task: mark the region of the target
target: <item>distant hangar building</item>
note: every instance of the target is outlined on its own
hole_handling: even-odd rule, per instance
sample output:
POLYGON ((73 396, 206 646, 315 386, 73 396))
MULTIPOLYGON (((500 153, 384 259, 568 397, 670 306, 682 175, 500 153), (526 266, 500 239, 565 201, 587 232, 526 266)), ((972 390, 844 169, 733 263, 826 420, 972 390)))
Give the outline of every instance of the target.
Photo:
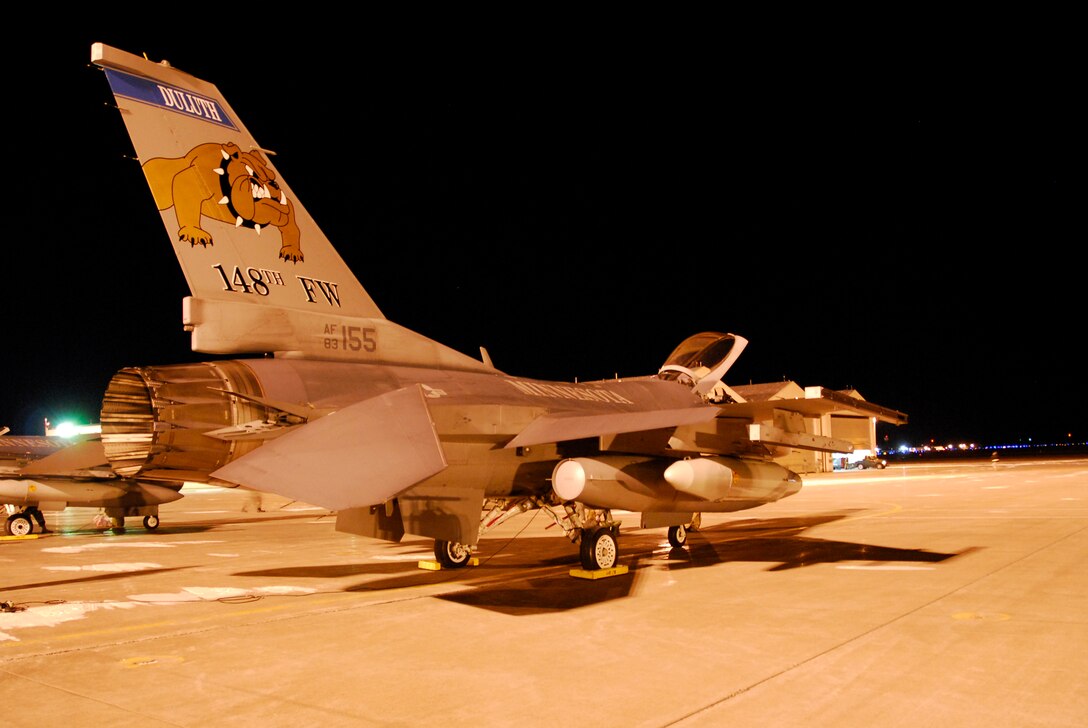
MULTIPOLYGON (((904 414, 871 404, 873 415, 861 416, 844 408, 841 412, 815 413, 803 417, 807 434, 849 441, 855 452, 861 451, 876 452, 876 424, 878 420, 894 424, 902 424, 905 420, 904 414)), ((820 387, 802 387, 791 381, 733 386, 731 387, 748 402, 763 402, 779 400, 800 400, 816 398, 840 400, 845 404, 858 400, 865 401, 857 390, 830 390, 820 387)), ((777 463, 799 473, 829 472, 834 469, 835 454, 816 450, 793 449, 788 455, 775 459, 777 463)), ((798 402, 792 401, 789 408, 795 409, 798 402)))

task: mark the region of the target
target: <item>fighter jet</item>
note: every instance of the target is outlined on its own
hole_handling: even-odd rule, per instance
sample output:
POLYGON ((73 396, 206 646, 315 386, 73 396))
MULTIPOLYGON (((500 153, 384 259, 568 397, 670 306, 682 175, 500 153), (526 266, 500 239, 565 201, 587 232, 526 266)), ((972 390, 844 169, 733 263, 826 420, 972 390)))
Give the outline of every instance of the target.
POLYGON ((126 516, 142 516, 145 529, 154 530, 159 526, 158 506, 181 498, 181 481, 142 482, 138 479, 121 477, 110 468, 98 437, 80 437, 70 440, 55 436, 8 436, 8 428, 0 428, 0 503, 8 512, 3 524, 6 535, 23 536, 33 534, 36 513, 44 520, 41 510, 57 511, 72 507, 102 508, 114 531, 124 530, 126 516))
POLYGON ((806 423, 835 411, 901 424, 907 417, 898 412, 816 387, 795 401, 749 402, 722 379, 748 342, 739 334, 696 332, 677 346, 658 371, 640 377, 602 381, 554 382, 518 377, 496 369, 483 348, 478 360, 388 320, 215 86, 169 65, 95 43, 91 61, 104 71, 192 295, 183 299, 182 318, 195 352, 228 357, 194 364, 131 366, 116 372, 105 390, 101 414, 103 451, 112 471, 122 478, 242 485, 337 511, 337 530, 397 542, 407 533, 434 539, 435 558, 446 568, 465 566, 486 531, 513 516, 540 508, 577 545, 584 570, 610 569, 618 563, 619 510, 640 513, 642 528, 667 528, 671 543, 680 546, 704 512, 734 512, 779 500, 801 489, 800 475, 775 461, 794 448, 848 453, 851 443, 811 432, 806 423))

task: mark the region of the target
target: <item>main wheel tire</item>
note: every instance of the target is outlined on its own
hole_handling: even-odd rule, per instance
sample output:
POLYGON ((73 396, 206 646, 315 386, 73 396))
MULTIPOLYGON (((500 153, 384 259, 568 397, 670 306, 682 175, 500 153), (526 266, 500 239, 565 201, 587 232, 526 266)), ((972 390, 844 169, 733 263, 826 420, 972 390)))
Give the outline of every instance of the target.
POLYGON ((125 533, 125 517, 111 517, 110 520, 111 530, 116 533, 125 533))
POLYGON ((583 568, 588 571, 593 571, 612 568, 618 560, 618 549, 616 536, 611 529, 602 528, 589 534, 583 534, 583 538, 580 553, 583 568))
POLYGON ((159 519, 157 515, 148 515, 144 517, 143 522, 145 529, 153 531, 157 529, 160 523, 159 519))
POLYGON ((29 517, 22 513, 17 513, 8 517, 5 524, 5 530, 8 535, 17 536, 22 536, 31 535, 33 528, 32 522, 29 517))
POLYGON ((668 540, 672 546, 678 548, 684 546, 687 540, 687 528, 683 525, 669 527, 668 532, 668 540))
POLYGON ((441 540, 436 540, 434 544, 434 552, 437 560, 443 567, 450 568, 460 568, 466 566, 469 562, 471 558, 471 547, 461 543, 441 540))

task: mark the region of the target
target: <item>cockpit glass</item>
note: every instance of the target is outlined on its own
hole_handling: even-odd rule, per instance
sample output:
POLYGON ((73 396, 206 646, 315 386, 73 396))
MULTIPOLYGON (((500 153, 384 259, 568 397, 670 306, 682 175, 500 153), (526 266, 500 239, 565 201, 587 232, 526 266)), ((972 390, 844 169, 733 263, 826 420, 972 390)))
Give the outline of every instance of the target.
POLYGON ((724 360, 729 354, 736 342, 734 335, 715 332, 703 332, 692 336, 683 341, 670 355, 666 361, 665 366, 676 365, 691 369, 702 367, 712 369, 724 360))

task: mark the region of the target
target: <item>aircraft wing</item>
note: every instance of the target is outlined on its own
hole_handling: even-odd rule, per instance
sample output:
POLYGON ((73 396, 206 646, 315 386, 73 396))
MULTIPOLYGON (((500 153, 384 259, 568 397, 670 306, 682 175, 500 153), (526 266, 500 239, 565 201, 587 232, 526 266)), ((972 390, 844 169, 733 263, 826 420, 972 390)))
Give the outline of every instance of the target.
POLYGON ((753 448, 761 444, 831 452, 851 452, 853 447, 849 441, 810 433, 804 421, 830 414, 844 416, 873 417, 880 421, 899 425, 908 421, 905 414, 840 392, 820 387, 807 387, 802 398, 736 402, 700 407, 616 413, 552 412, 539 416, 522 429, 505 447, 510 448, 601 436, 603 449, 631 453, 659 454, 666 448, 679 451, 714 452, 721 454, 751 454, 753 448))
POLYGON ((882 422, 898 425, 907 423, 908 419, 906 414, 827 388, 817 386, 804 388, 804 399, 774 399, 725 404, 721 405, 721 417, 736 417, 756 420, 763 419, 775 409, 786 410, 810 417, 833 413, 852 413, 858 416, 873 417, 882 422))
POLYGON ((507 448, 527 446, 608 435, 633 433, 683 425, 692 425, 716 419, 720 411, 716 405, 703 407, 633 412, 591 414, 579 413, 553 413, 541 416, 532 422, 507 444, 507 448))
POLYGON ((757 456, 763 453, 781 453, 781 447, 828 452, 852 452, 854 447, 852 440, 829 435, 823 426, 813 423, 827 415, 860 419, 870 418, 897 425, 907 423, 907 415, 845 393, 816 386, 804 388, 803 396, 731 402, 719 405, 720 415, 710 426, 681 426, 673 435, 668 444, 673 453, 757 456))

